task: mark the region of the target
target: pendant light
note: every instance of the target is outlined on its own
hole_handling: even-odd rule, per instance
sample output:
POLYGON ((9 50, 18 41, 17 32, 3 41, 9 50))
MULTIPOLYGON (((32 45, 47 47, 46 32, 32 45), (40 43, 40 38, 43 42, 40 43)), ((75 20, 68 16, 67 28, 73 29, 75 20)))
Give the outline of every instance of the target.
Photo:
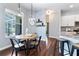
POLYGON ((20 16, 24 13, 22 12, 21 11, 21 6, 19 2, 18 4, 18 16, 20 16))
POLYGON ((29 23, 32 25, 36 24, 35 23, 35 18, 33 16, 33 4, 31 2, 31 12, 29 20, 29 23))

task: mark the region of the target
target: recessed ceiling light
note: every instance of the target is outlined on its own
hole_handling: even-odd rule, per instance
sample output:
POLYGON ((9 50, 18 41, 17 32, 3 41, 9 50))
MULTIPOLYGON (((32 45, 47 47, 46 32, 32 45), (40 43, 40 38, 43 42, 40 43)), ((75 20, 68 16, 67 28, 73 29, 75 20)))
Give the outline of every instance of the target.
POLYGON ((75 6, 72 4, 68 6, 71 8, 73 8, 75 6))

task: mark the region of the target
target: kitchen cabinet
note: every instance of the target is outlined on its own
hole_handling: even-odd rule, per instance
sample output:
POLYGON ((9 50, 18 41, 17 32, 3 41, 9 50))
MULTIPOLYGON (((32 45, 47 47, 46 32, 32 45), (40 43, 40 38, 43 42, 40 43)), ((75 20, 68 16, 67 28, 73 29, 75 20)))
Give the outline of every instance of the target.
POLYGON ((75 22, 77 22, 78 21, 79 23, 79 14, 76 15, 70 15, 62 16, 62 21, 61 22, 62 24, 60 25, 65 26, 75 26, 75 22))
POLYGON ((62 25, 63 26, 74 26, 74 16, 62 16, 62 23, 61 21, 62 25))
POLYGON ((75 21, 79 21, 79 15, 75 15, 74 17, 75 21))
POLYGON ((67 26, 68 22, 67 24, 67 20, 65 16, 63 17, 62 18, 62 23, 61 21, 62 25, 63 26, 67 26))

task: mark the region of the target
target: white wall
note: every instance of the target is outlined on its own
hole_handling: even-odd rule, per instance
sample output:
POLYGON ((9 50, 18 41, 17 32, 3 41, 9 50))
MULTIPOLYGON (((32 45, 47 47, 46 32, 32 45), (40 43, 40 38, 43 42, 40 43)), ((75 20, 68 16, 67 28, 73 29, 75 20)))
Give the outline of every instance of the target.
POLYGON ((8 47, 10 43, 9 44, 9 40, 5 39, 5 26, 4 22, 5 24, 4 15, 4 5, 2 4, 0 4, 0 50, 5 48, 7 46, 8 47))
POLYGON ((56 14, 53 18, 52 17, 49 21, 49 36, 56 37, 54 38, 59 38, 60 32, 61 19, 61 11, 60 10, 56 10, 55 8, 56 14))

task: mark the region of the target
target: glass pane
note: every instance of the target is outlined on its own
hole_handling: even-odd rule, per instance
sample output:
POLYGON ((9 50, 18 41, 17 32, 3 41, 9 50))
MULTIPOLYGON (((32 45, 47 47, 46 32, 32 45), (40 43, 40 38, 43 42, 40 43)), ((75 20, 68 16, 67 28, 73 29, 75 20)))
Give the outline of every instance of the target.
POLYGON ((21 26, 22 20, 21 22, 21 17, 17 16, 16 17, 16 24, 20 24, 21 26))
POLYGON ((16 35, 20 35, 22 32, 21 27, 22 29, 21 25, 16 24, 16 35))
POLYGON ((6 35, 9 35, 15 33, 15 21, 16 23, 15 19, 15 15, 13 15, 9 13, 6 12, 5 17, 5 27, 6 35))

